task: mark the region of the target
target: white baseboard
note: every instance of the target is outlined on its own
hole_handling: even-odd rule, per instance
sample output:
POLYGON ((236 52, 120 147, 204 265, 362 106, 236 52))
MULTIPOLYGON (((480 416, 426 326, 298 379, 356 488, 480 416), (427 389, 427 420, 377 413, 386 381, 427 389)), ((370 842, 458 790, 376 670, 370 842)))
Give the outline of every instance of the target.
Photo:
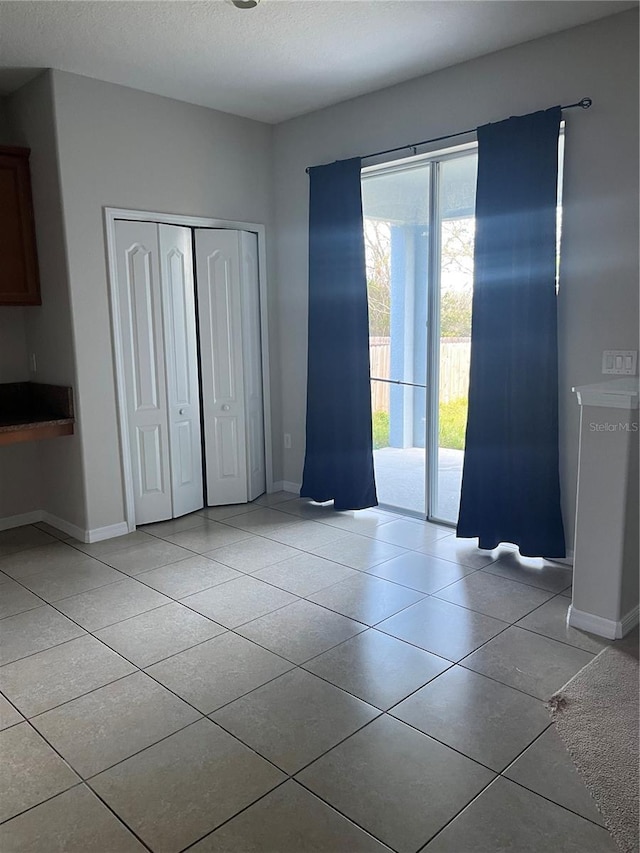
POLYGON ((626 614, 621 621, 621 627, 622 631, 621 635, 623 637, 638 625, 640 620, 640 605, 636 605, 633 609, 626 614))
POLYGON ((119 523, 89 530, 84 531, 84 541, 88 543, 93 543, 124 535, 129 533, 129 528, 126 522, 124 521, 119 523))
POLYGON ((36 510, 31 512, 7 517, 0 519, 0 531, 31 524, 45 520, 41 510, 36 510))
POLYGON ((297 484, 290 481, 275 481, 272 485, 272 493, 283 491, 296 494, 299 494, 300 488, 300 484, 297 484))
POLYGON ((612 620, 593 614, 578 610, 571 604, 568 611, 568 622, 571 627, 587 631, 607 639, 620 639, 638 624, 639 614, 638 604, 619 621, 612 620))
POLYGON ((69 535, 80 542, 92 543, 127 534, 129 530, 127 523, 123 522, 103 527, 86 530, 80 527, 43 510, 34 510, 32 512, 0 518, 0 531, 40 522, 45 522, 69 535))
POLYGON ((86 531, 78 526, 56 516, 46 511, 42 511, 40 520, 49 524, 57 529, 62 531, 80 542, 87 542, 86 535, 86 531))

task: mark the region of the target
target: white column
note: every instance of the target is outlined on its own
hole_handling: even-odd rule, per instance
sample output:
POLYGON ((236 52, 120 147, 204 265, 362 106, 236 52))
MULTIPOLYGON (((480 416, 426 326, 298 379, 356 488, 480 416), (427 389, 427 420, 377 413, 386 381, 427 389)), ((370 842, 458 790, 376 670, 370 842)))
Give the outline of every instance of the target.
POLYGON ((626 378, 575 388, 581 408, 581 424, 574 555, 573 597, 569 613, 569 625, 612 639, 622 636, 638 623, 638 446, 638 379, 626 378))

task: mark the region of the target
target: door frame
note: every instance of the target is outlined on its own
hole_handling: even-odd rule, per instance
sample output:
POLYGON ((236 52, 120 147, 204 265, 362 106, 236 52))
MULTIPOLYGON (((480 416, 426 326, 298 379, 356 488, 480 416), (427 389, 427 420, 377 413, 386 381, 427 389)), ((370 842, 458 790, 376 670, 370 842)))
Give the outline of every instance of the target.
POLYGON ((478 147, 477 140, 469 141, 443 148, 434 145, 432 150, 416 155, 380 162, 361 168, 361 181, 372 175, 408 170, 415 166, 430 164, 428 261, 427 304, 427 330, 425 354, 426 362, 426 379, 425 410, 426 422, 425 445, 425 504, 423 513, 382 504, 382 508, 410 517, 417 518, 454 529, 457 522, 435 516, 433 512, 437 504, 438 482, 440 342, 441 252, 440 229, 433 226, 439 220, 440 202, 440 165, 445 162, 461 158, 477 152, 478 147))
POLYGON ((125 386, 125 374, 116 262, 116 220, 141 221, 195 228, 211 228, 254 232, 258 239, 258 275, 259 281, 262 375, 266 487, 267 494, 273 490, 270 375, 267 292, 266 245, 266 229, 262 224, 121 208, 103 207, 104 218, 111 319, 111 335, 113 347, 118 427, 121 454, 121 470, 124 489, 125 520, 130 533, 136 529, 134 493, 125 386))

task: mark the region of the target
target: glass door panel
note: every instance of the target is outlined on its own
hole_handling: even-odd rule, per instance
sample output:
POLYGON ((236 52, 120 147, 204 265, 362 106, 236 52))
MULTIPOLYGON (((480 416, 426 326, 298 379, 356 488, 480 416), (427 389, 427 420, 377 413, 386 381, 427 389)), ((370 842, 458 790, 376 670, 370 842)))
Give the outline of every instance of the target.
POLYGON ((454 524, 458 517, 466 424, 469 373, 477 153, 469 149, 364 172, 362 186, 369 309, 369 332, 375 473, 380 504, 419 516, 454 524))
POLYGON ((372 398, 374 462, 378 499, 381 505, 395 508, 424 517, 425 511, 425 488, 426 454, 425 443, 413 438, 406 442, 400 432, 406 422, 416 415, 423 433, 426 407, 426 388, 371 381, 372 398))
POLYGON ((433 328, 436 344, 432 349, 432 384, 431 407, 433 447, 430 456, 431 477, 430 517, 452 523, 458 519, 467 414, 471 339, 471 317, 475 223, 475 193, 478 155, 474 152, 441 161, 438 167, 437 240, 437 256, 434 273, 433 328))
POLYGON ((368 292, 374 458, 378 496, 381 504, 424 517, 426 510, 426 460, 427 298, 430 184, 431 164, 420 163, 366 176, 362 184, 368 292))

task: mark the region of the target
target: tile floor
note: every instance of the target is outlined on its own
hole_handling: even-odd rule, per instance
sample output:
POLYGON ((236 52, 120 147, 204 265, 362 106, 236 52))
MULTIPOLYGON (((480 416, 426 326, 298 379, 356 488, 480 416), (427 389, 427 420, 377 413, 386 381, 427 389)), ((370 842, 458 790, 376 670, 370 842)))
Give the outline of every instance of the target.
POLYGON ((614 845, 551 724, 543 702, 603 647, 598 639, 565 626, 571 572, 562 565, 522 559, 510 547, 484 553, 443 528, 377 511, 342 513, 279 492, 247 506, 220 507, 142 528, 130 535, 90 545, 76 542, 44 524, 0 532, 0 756, 0 849, 5 853, 126 853, 136 851, 219 853, 494 853, 499 852, 614 853, 614 845))

